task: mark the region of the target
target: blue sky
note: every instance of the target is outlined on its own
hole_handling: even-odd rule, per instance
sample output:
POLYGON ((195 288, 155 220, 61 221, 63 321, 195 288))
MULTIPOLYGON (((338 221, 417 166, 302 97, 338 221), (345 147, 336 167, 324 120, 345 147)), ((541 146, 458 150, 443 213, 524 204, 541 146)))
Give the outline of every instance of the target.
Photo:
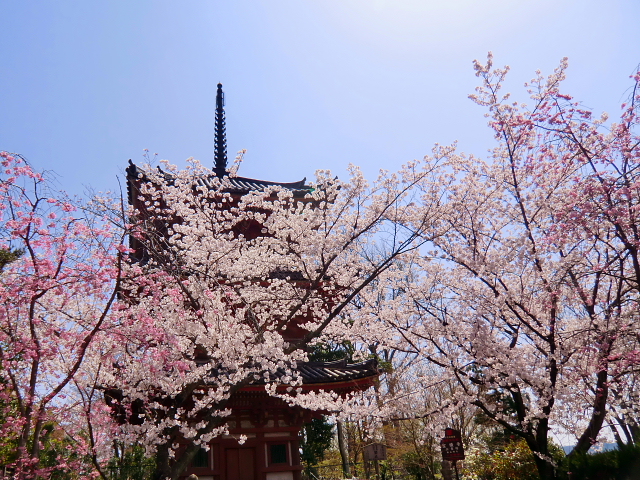
POLYGON ((240 175, 278 181, 296 181, 324 167, 344 177, 348 163, 360 165, 371 178, 381 168, 393 170, 405 162, 429 153, 434 143, 446 144, 458 139, 461 149, 483 157, 493 142, 481 109, 466 98, 476 85, 471 60, 484 58, 491 49, 497 64, 512 66, 508 89, 523 99, 522 83, 532 77, 536 68, 549 73, 565 55, 570 63, 566 89, 590 107, 616 114, 630 84, 629 78, 640 62, 640 3, 636 0, 264 0, 117 0, 101 1, 5 0, 0 4, 3 31, 0 43, 0 149, 23 154, 36 168, 56 171, 61 188, 80 194, 86 185, 99 190, 115 190, 128 158, 141 162, 144 148, 181 166, 190 155, 211 166, 213 159, 213 132, 216 83, 224 83, 230 159, 239 149, 248 149, 240 175))

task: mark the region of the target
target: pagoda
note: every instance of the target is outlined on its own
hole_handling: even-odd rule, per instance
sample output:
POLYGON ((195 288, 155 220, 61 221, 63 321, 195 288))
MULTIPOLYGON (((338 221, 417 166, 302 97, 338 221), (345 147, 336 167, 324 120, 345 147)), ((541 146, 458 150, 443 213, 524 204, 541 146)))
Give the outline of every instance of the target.
MULTIPOLYGON (((181 479, 193 474, 200 480, 300 480, 303 467, 300 458, 300 435, 303 425, 324 413, 288 405, 285 401, 268 395, 263 384, 257 382, 244 387, 230 398, 228 407, 233 412, 227 419, 230 434, 215 438, 209 444, 209 449, 202 448, 181 479), (241 446, 238 441, 240 435, 247 438, 241 446)), ((229 194, 236 200, 253 191, 264 191, 274 186, 291 191, 294 198, 304 202, 304 196, 312 191, 306 180, 288 183, 261 180, 229 175, 227 168, 226 134, 223 86, 218 83, 217 88, 215 118, 215 163, 211 176, 197 178, 198 185, 218 189, 219 181, 224 179, 224 192, 229 194)), ((376 360, 352 364, 342 360, 330 362, 299 362, 295 369, 302 381, 302 391, 332 391, 342 395, 371 387, 379 374, 376 360)), ((139 192, 139 183, 144 180, 135 164, 131 163, 126 171, 129 202, 134 208, 142 208, 144 200, 139 192)), ((299 319, 282 329, 281 334, 286 341, 293 342, 302 339, 307 331, 297 326, 299 319)), ((250 225, 241 233, 249 238, 255 238, 261 235, 260 225, 250 225)), ((132 247, 138 260, 144 261, 145 253, 141 243, 132 238, 132 247)), ((289 272, 285 272, 290 281, 305 281, 289 272)), ((287 385, 278 388, 283 392, 287 385)))

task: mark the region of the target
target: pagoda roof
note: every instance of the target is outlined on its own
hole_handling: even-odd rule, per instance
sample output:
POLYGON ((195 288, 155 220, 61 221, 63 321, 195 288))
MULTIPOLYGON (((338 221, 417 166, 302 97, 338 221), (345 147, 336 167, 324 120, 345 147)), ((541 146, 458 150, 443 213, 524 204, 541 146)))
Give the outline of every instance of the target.
MULTIPOLYGON (((220 177, 214 173, 207 175, 199 175, 194 178, 195 185, 203 186, 208 189, 212 190, 216 190, 220 188, 220 181, 223 185, 222 192, 229 193, 233 195, 243 195, 252 192, 268 190, 271 187, 277 187, 291 191, 294 197, 301 198, 313 191, 313 187, 306 184, 306 177, 299 181, 293 182, 280 182, 261 180, 244 177, 227 175, 220 177)), ((128 180, 127 184, 130 204, 133 202, 133 195, 132 182, 138 179, 144 180, 144 171, 139 169, 130 159, 129 164, 126 170, 128 180)), ((166 178, 170 179, 170 174, 162 172, 166 178)))
POLYGON ((369 360, 353 364, 348 364, 346 360, 342 360, 330 362, 300 362, 297 366, 297 370, 300 374, 302 378, 303 384, 333 383, 349 381, 371 377, 379 375, 378 365, 376 359, 369 359, 369 360))
POLYGON ((279 187, 291 191, 294 197, 302 197, 314 190, 310 185, 305 185, 306 177, 299 181, 293 182, 278 182, 254 179, 245 177, 233 176, 226 176, 221 179, 214 174, 211 175, 198 177, 196 180, 197 184, 204 186, 211 189, 217 188, 218 181, 222 181, 225 185, 223 191, 228 193, 241 195, 256 191, 262 191, 267 190, 271 187, 279 187))
MULTIPOLYGON (((305 184, 306 177, 296 182, 275 182, 231 175, 227 167, 227 149, 225 115, 224 109, 225 101, 222 84, 218 83, 216 97, 214 148, 214 156, 215 162, 211 174, 197 175, 194 179, 194 183, 212 190, 219 190, 222 182, 222 192, 229 193, 233 195, 243 195, 251 192, 268 191, 270 187, 278 187, 291 191, 294 197, 301 198, 313 191, 313 187, 305 184)), ((129 165, 126 169, 129 203, 133 205, 134 181, 140 179, 144 180, 144 172, 140 170, 130 159, 129 165)), ((160 170, 163 175, 170 181, 171 175, 160 170)))
MULTIPOLYGON (((370 359, 359 363, 350 364, 345 360, 326 362, 317 361, 307 362, 298 362, 295 370, 302 378, 302 387, 306 390, 327 389, 338 392, 346 392, 363 389, 372 385, 374 380, 380 373, 376 359, 370 359)), ((138 425, 138 415, 143 408, 142 400, 135 400, 132 405, 134 413, 128 418, 123 407, 117 404, 124 398, 121 389, 105 387, 98 387, 104 392, 107 405, 111 408, 122 423, 129 421, 138 425)), ((258 380, 242 388, 240 394, 265 394, 263 380, 258 380)), ((278 369, 272 377, 281 378, 292 374, 284 369, 278 369)), ((277 388, 281 392, 286 387, 286 383, 277 388)))
MULTIPOLYGON (((317 387, 321 385, 332 384, 331 387, 339 387, 353 384, 353 382, 368 379, 372 379, 380 374, 378 367, 378 363, 376 359, 370 359, 362 362, 350 364, 345 360, 341 360, 328 362, 317 361, 303 362, 298 362, 295 368, 288 369, 280 368, 270 374, 272 380, 282 379, 294 375, 300 375, 302 382, 302 386, 317 387)), ((252 390, 265 384, 264 379, 260 378, 243 389, 252 390)), ((211 373, 212 377, 219 373, 215 368, 211 373)), ((206 360, 201 360, 202 364, 206 364, 206 360)))

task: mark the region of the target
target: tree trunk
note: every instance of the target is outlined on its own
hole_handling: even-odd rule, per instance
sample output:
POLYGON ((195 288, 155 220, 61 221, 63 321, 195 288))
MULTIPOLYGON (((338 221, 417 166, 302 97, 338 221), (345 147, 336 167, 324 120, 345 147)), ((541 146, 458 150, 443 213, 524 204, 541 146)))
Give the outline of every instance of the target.
POLYGON ((338 420, 337 423, 337 428, 338 442, 340 454, 342 462, 342 467, 344 478, 351 478, 352 474, 351 473, 349 458, 346 446, 344 434, 344 427, 342 421, 338 420))
POLYGON ((534 458, 537 468, 540 480, 555 480, 556 478, 555 472, 555 468, 552 464, 545 460, 538 457, 534 452, 534 458))
MULTIPOLYGON (((179 431, 179 427, 173 427, 165 431, 165 442, 157 447, 155 458, 156 458, 156 467, 153 480, 177 480, 189 466, 202 445, 191 442, 181 454, 177 454, 175 458, 170 455, 171 446, 183 438, 179 431)), ((217 416, 215 413, 225 409, 230 397, 250 382, 248 378, 231 387, 228 393, 229 397, 210 407, 202 420, 207 425, 199 430, 199 439, 203 435, 209 434, 217 427, 225 422, 225 418, 217 416)), ((184 404, 185 400, 191 397, 196 384, 192 384, 185 389, 175 402, 174 408, 184 404)))
POLYGON ((589 424, 579 439, 576 445, 570 454, 570 456, 585 454, 595 442, 605 419, 607 411, 608 387, 607 381, 608 377, 608 369, 604 368, 598 373, 596 387, 596 395, 592 409, 592 415, 589 424))
POLYGON ((556 480, 556 468, 551 462, 548 444, 548 421, 545 419, 541 419, 539 423, 537 432, 533 435, 528 435, 524 437, 533 455, 540 480, 556 480))
POLYGON ((155 480, 165 480, 166 478, 170 478, 171 473, 171 469, 169 451, 169 446, 168 442, 158 446, 155 457, 155 464, 156 462, 155 470, 153 478, 155 480))

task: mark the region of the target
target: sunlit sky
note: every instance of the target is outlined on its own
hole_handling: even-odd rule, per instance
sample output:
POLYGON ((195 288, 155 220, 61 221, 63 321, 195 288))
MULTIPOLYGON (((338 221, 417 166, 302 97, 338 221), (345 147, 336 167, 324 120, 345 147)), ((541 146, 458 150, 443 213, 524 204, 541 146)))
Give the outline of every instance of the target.
POLYGON ((471 62, 493 51, 496 64, 512 66, 508 89, 524 100, 522 85, 539 69, 549 74, 564 56, 570 57, 566 90, 592 108, 615 114, 628 93, 631 75, 640 64, 640 2, 636 0, 341 0, 127 0, 91 1, 45 0, 3 0, 0 5, 3 30, 0 42, 0 149, 23 154, 36 168, 54 170, 61 188, 80 194, 86 185, 98 190, 115 190, 128 158, 141 163, 144 148, 182 167, 189 156, 212 166, 215 87, 221 81, 225 89, 229 156, 242 149, 247 149, 240 175, 283 182, 313 177, 315 169, 329 169, 344 177, 348 163, 359 164, 370 178, 381 168, 393 170, 405 162, 429 153, 434 143, 446 144, 458 139, 460 149, 483 157, 493 142, 481 109, 467 98, 477 84, 471 62))

